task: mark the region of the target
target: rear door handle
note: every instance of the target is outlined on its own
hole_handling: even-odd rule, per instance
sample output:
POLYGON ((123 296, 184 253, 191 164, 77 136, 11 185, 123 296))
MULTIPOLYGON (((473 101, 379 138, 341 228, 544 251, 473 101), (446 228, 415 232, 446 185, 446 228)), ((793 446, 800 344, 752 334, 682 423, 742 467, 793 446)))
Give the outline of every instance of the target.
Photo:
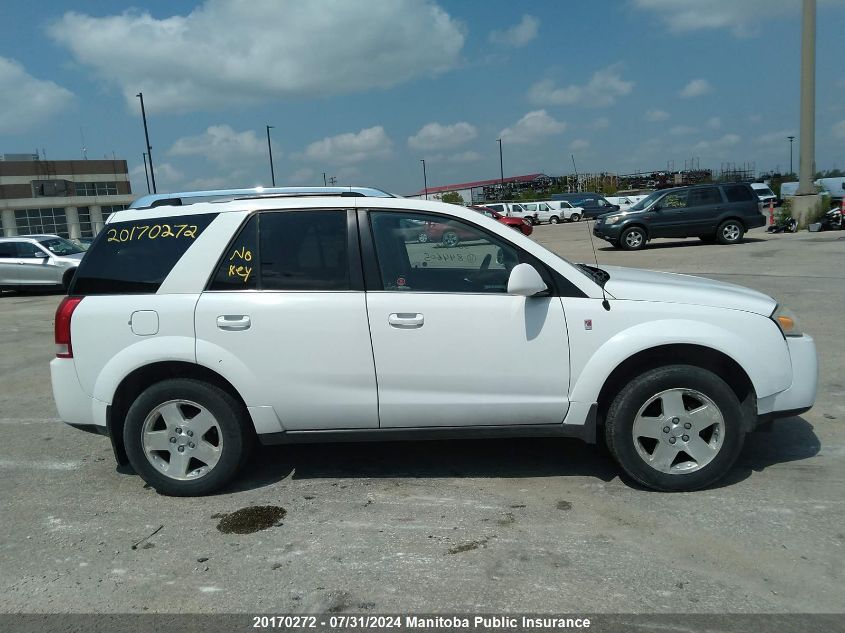
POLYGON ((424 315, 419 313, 391 313, 388 318, 390 326, 401 329, 412 329, 422 327, 424 323, 424 315))
POLYGON ((217 317, 217 327, 222 330, 229 331, 240 331, 249 329, 251 325, 251 321, 249 315, 222 315, 217 317))

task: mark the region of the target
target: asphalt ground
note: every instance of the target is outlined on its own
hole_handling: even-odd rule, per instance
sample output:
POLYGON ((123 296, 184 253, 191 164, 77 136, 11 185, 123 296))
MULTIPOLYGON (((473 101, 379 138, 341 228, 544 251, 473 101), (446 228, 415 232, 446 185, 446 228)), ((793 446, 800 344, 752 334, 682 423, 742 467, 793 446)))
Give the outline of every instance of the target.
MULTIPOLYGON (((771 432, 751 434, 732 473, 715 488, 693 493, 664 494, 645 491, 623 479, 604 449, 572 440, 537 439, 293 446, 260 449, 245 473, 224 493, 205 498, 181 499, 159 496, 130 471, 116 469, 108 439, 74 430, 57 421, 47 365, 53 356, 52 318, 60 296, 2 293, 0 306, 0 612, 156 612, 187 613, 260 612, 667 612, 841 612, 845 606, 845 362, 843 268, 845 264, 845 233, 770 235, 756 229, 745 243, 735 246, 708 245, 695 240, 659 241, 642 252, 621 252, 596 241, 598 262, 696 274, 745 285, 773 295, 799 313, 803 327, 815 337, 820 355, 820 389, 816 407, 802 416, 776 421, 771 432), (246 519, 234 512, 255 506, 275 506, 246 519), (241 535, 237 530, 259 527, 263 519, 270 527, 241 535)), ((534 238, 572 261, 593 262, 587 223, 537 227, 534 238)))

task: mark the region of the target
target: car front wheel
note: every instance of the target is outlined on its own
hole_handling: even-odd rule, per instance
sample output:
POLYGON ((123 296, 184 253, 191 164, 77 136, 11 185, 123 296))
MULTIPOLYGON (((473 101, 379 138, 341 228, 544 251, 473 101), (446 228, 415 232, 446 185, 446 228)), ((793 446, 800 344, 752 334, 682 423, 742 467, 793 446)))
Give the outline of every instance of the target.
POLYGON ((569 221, 572 222, 576 222, 580 221, 581 217, 579 213, 574 213, 570 216, 569 221))
POLYGON ((558 224, 559 222, 559 218, 556 216, 551 216, 549 220, 550 224, 558 224))
POLYGON ((710 371, 691 365, 671 365, 650 370, 633 379, 613 400, 606 416, 605 437, 611 453, 627 474, 641 484, 661 491, 691 491, 711 485, 727 473, 737 458, 744 442, 743 411, 735 393, 722 379, 710 371))
POLYGON ((197 496, 211 493, 221 488, 233 478, 246 458, 252 441, 252 435, 247 429, 248 420, 244 409, 228 392, 208 383, 191 379, 172 379, 157 383, 143 391, 129 408, 124 429, 124 442, 129 462, 146 482, 160 493, 175 496, 197 496))
POLYGON ((717 240, 722 244, 735 244, 741 242, 745 230, 743 225, 739 222, 735 220, 729 220, 722 223, 717 230, 717 240))
POLYGON ((620 237, 620 245, 625 250, 640 250, 645 246, 646 240, 646 235, 644 230, 639 227, 632 227, 624 230, 620 237))
POLYGON ((457 246, 460 241, 460 239, 457 233, 453 231, 448 231, 443 234, 442 240, 442 244, 447 247, 453 247, 457 246))

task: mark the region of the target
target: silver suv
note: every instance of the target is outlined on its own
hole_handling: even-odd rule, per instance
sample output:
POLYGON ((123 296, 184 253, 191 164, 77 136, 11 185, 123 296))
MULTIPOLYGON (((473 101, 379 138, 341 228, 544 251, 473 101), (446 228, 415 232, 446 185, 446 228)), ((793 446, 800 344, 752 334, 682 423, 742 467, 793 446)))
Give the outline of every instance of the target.
POLYGON ((66 239, 56 235, 32 235, 18 237, 0 238, 0 290, 9 289, 54 287, 67 289, 85 252, 81 247, 66 239))

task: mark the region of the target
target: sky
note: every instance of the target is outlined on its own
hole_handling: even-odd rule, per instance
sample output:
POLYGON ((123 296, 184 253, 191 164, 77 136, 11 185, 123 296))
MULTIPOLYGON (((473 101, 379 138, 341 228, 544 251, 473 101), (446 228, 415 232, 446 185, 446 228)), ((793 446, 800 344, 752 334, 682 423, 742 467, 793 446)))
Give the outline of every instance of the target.
MULTIPOLYGON (((758 172, 789 169, 789 135, 799 136, 800 0, 452 0, 150 0, 144 4, 119 1, 4 0, 0 5, 0 154, 45 152, 47 159, 116 158, 128 160, 134 193, 146 193, 142 155, 146 148, 137 93, 144 92, 158 191, 270 185, 266 125, 270 125, 277 185, 322 185, 324 172, 341 184, 374 186, 405 196, 423 189, 422 158, 430 186, 499 177, 498 139, 502 139, 504 175, 572 173, 573 154, 579 171, 628 173, 698 165, 718 171, 724 163, 751 164, 758 172)), ((819 169, 845 168, 845 0, 819 0, 817 18, 816 164, 819 169)), ((795 139, 794 166, 797 171, 799 139, 795 139)))

